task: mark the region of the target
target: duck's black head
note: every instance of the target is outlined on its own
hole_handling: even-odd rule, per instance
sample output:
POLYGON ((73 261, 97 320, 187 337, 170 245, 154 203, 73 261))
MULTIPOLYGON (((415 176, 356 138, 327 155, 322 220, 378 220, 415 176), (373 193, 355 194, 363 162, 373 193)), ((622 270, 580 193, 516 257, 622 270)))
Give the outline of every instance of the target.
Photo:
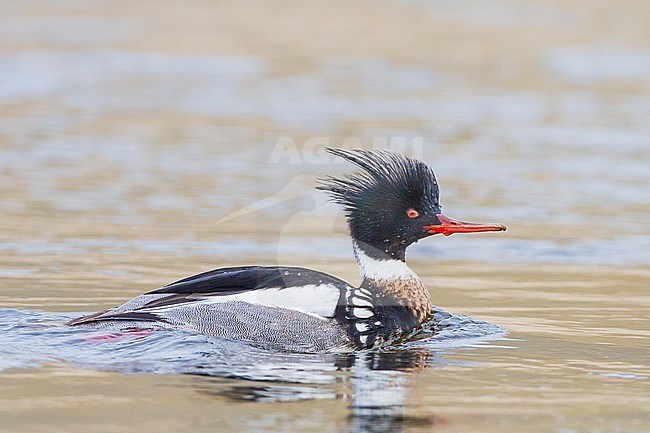
POLYGON ((500 231, 505 229, 504 225, 467 223, 450 219, 442 214, 439 199, 439 190, 434 171, 424 162, 385 150, 348 150, 327 148, 328 152, 345 159, 360 167, 361 171, 338 178, 331 176, 321 180, 317 189, 329 192, 332 201, 343 205, 353 239, 366 254, 377 259, 394 259, 405 260, 405 251, 407 247, 421 239, 437 233, 448 235, 459 232, 500 231))

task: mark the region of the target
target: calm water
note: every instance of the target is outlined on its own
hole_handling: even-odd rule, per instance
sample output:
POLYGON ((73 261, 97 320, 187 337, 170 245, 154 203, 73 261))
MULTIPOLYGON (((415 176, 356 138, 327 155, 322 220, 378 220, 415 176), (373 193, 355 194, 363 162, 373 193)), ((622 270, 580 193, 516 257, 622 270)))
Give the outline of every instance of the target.
POLYGON ((650 5, 645 2, 511 1, 486 2, 247 2, 194 3, 130 2, 0 2, 0 396, 0 432, 70 431, 361 432, 650 432, 650 402, 650 169, 650 5), (323 145, 391 147, 426 159, 437 172, 446 214, 462 219, 506 223, 507 233, 429 239, 410 249, 410 263, 430 288, 438 311, 434 338, 394 349, 346 356, 300 356, 265 352, 197 335, 162 333, 111 336, 59 326, 67 318, 109 307, 181 277, 221 266, 264 263, 308 266, 359 282, 341 212, 313 189, 316 176, 342 173, 349 167, 319 153, 323 145))

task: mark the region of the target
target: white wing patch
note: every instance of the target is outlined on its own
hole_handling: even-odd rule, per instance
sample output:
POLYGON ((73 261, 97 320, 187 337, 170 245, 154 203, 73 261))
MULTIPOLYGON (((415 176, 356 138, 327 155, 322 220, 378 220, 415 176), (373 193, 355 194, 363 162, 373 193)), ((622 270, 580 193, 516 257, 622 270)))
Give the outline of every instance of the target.
MULTIPOLYGON (((205 303, 245 302, 251 304, 295 310, 322 319, 334 317, 335 311, 341 293, 337 286, 326 284, 319 285, 310 285, 282 288, 269 288, 244 292, 230 295, 205 296, 198 302, 205 303)), ((151 308, 150 312, 159 308, 151 308)), ((169 307, 162 306, 161 310, 169 307)))
POLYGON ((268 289, 257 291, 257 303, 263 305, 294 309, 309 314, 325 317, 334 317, 336 308, 340 297, 340 291, 337 286, 321 284, 323 285, 312 285, 284 288, 280 290, 274 289, 268 289))

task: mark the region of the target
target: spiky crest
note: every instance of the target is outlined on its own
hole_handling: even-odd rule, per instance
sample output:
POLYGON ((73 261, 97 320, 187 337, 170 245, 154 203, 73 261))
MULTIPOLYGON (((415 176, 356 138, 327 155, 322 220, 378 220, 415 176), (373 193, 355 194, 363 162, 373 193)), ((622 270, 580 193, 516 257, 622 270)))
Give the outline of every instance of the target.
POLYGON ((385 150, 366 150, 358 149, 350 150, 326 148, 327 152, 346 159, 359 167, 363 170, 340 177, 329 176, 320 180, 317 189, 328 192, 331 201, 342 205, 348 220, 351 233, 355 240, 367 244, 383 253, 388 253, 391 257, 403 259, 405 248, 422 237, 420 231, 421 227, 412 227, 404 216, 407 209, 413 208, 423 215, 431 215, 440 211, 438 186, 433 170, 424 162, 385 150))
POLYGON ((353 163, 364 170, 341 177, 328 176, 319 180, 319 184, 316 189, 328 192, 332 202, 343 205, 345 210, 348 215, 357 208, 370 192, 381 192, 383 199, 401 201, 406 197, 417 198, 435 198, 434 204, 438 204, 439 189, 433 170, 424 162, 385 150, 371 150, 355 149, 351 150, 326 148, 327 152, 345 159, 353 163))

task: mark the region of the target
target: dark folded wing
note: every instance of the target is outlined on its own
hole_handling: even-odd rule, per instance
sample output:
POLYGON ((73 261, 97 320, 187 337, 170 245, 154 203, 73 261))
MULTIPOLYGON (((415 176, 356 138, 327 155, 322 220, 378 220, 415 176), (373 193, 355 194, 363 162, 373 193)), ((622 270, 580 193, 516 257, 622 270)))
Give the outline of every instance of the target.
POLYGON ((311 285, 329 284, 336 286, 348 286, 346 282, 333 276, 317 271, 296 267, 276 267, 249 266, 243 267, 222 268, 191 276, 167 285, 147 294, 182 293, 229 293, 272 288, 284 288, 311 285))
POLYGON ((303 268, 289 267, 238 267, 217 269, 183 279, 135 298, 119 307, 74 320, 70 324, 77 324, 110 320, 153 320, 157 317, 164 321, 164 309, 180 307, 185 303, 198 302, 209 304, 220 304, 226 302, 243 302, 269 307, 286 308, 325 318, 335 317, 338 304, 345 301, 345 294, 350 286, 345 281, 324 273, 303 268))

